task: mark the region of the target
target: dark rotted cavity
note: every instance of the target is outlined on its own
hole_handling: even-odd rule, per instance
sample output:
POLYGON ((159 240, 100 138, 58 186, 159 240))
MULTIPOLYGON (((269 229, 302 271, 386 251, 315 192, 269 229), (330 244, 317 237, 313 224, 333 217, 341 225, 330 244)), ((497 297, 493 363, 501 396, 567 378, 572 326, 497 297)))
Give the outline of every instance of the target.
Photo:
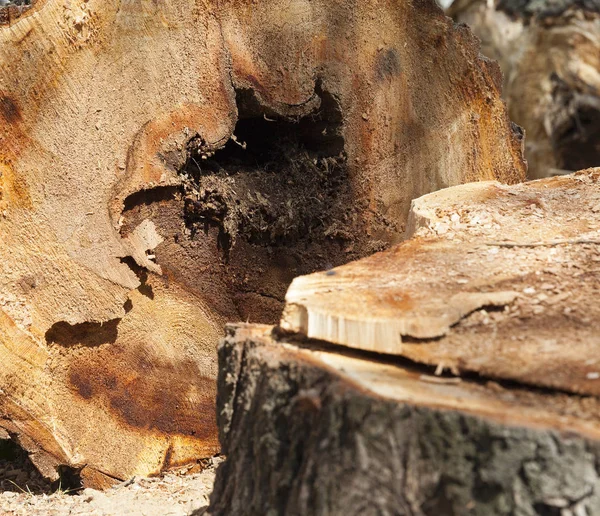
MULTIPOLYGON (((152 300, 153 300, 155 296, 152 286, 148 281, 149 276, 148 272, 145 268, 138 265, 132 257, 125 257, 120 259, 121 262, 126 264, 137 275, 140 285, 137 290, 143 295, 152 300)), ((139 200, 139 204, 145 203, 149 205, 153 202, 159 202, 163 200, 171 200, 174 196, 170 193, 171 188, 160 188, 151 191, 146 191, 148 195, 139 200), (164 195, 164 192, 168 190, 170 192, 164 195)), ((128 312, 132 306, 132 302, 129 299, 124 307, 126 312, 128 312)))
POLYGON ((379 53, 376 66, 377 75, 378 79, 382 81, 388 79, 392 79, 401 74, 401 65, 399 55, 395 49, 390 48, 379 53))
MULTIPOLYGON (((237 92, 239 119, 232 137, 224 147, 212 152, 200 138, 191 142, 188 162, 180 173, 184 179, 186 222, 194 233, 215 226, 219 228, 219 245, 226 254, 239 238, 253 245, 276 247, 293 243, 303 238, 322 233, 334 225, 341 229, 347 212, 351 195, 341 130, 343 119, 337 101, 325 91, 317 91, 321 99, 320 107, 310 115, 298 118, 286 118, 269 112, 261 107, 251 91, 243 90, 237 92)), ((387 69, 394 70, 397 64, 392 57, 387 69)))
POLYGON ((178 171, 182 184, 175 189, 154 189, 134 194, 126 199, 121 234, 125 238, 146 218, 153 221, 164 240, 155 250, 156 259, 163 271, 162 279, 154 278, 148 282, 133 260, 123 259, 138 275, 141 284, 140 291, 152 299, 153 293, 147 284, 167 283, 172 278, 196 293, 225 318, 272 324, 279 320, 286 290, 294 277, 334 267, 383 249, 388 243, 378 237, 392 227, 397 230, 386 218, 368 210, 367 181, 359 180, 357 159, 350 164, 345 152, 345 120, 342 101, 318 82, 313 98, 301 116, 289 116, 286 108, 266 105, 253 90, 236 90, 237 123, 228 142, 208 143, 202 134, 192 135, 187 147, 186 163, 178 171), (366 231, 366 222, 377 228, 372 234, 366 231))
MULTIPOLYGON (((118 335, 118 328, 122 318, 116 318, 102 322, 87 322, 72 324, 65 321, 60 321, 52 325, 47 331, 45 335, 46 342, 49 344, 57 344, 66 347, 80 346, 87 347, 93 347, 100 346, 104 344, 112 344, 116 342, 118 335)), ((144 271, 138 274, 142 285, 137 289, 149 297, 153 295, 151 287, 149 287, 149 293, 145 282, 147 275, 144 271)), ((124 313, 129 313, 133 307, 133 302, 129 299, 123 305, 124 313)), ((133 267, 128 258, 120 260, 133 267)), ((139 268, 133 270, 137 272, 139 268)))
MULTIPOLYGON (((129 195, 124 201, 123 212, 125 212, 133 209, 137 206, 144 205, 148 206, 154 203, 173 200, 178 194, 178 187, 165 186, 167 187, 161 187, 148 189, 144 189, 129 195)), ((126 264, 130 265, 132 264, 128 263, 126 264)))
POLYGON ((80 474, 82 469, 79 469, 62 465, 58 469, 59 479, 52 484, 52 488, 56 491, 58 490, 67 494, 77 494, 84 489, 83 482, 80 474))
POLYGON ((4 4, 7 6, 12 6, 10 5, 19 6, 27 6, 32 4, 31 0, 9 0, 4 4))
POLYGON ((3 0, 0 4, 0 25, 9 25, 20 16, 31 8, 33 3, 38 0, 3 0))
MULTIPOLYGON (((575 171, 594 166, 600 166, 600 109, 586 104, 579 106, 554 139, 554 145, 564 169, 575 171)), ((600 101, 598 107, 600 108, 600 101)))
POLYGON ((118 334, 118 325, 121 319, 114 319, 103 323, 97 322, 87 322, 72 325, 66 322, 62 321, 56 323, 45 333, 46 342, 50 344, 58 344, 67 347, 78 345, 87 346, 91 347, 116 342, 118 334))
POLYGON ((543 503, 545 502, 539 502, 534 505, 535 514, 542 516, 562 516, 564 512, 561 507, 558 507, 554 505, 543 503))
POLYGON ((78 469, 62 466, 58 468, 59 479, 52 483, 43 477, 31 461, 26 450, 19 445, 18 438, 13 439, 7 440, 0 439, 0 491, 27 492, 34 494, 50 494, 58 490, 67 494, 76 494, 81 487, 81 481, 78 469))
POLYGON ((22 450, 14 441, 8 440, 0 439, 0 461, 13 461, 18 458, 19 454, 22 450))

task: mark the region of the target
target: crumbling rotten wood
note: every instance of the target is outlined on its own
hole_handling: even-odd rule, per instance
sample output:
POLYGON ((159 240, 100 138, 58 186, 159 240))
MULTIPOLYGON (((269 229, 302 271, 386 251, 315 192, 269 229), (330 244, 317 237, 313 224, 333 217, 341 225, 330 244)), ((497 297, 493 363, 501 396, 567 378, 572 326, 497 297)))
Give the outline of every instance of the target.
POLYGON ((210 514, 411 514, 416 515, 597 514, 600 503, 600 475, 596 466, 600 457, 600 358, 600 312, 593 302, 600 289, 600 208, 600 168, 508 188, 491 182, 453 187, 415 200, 410 217, 411 240, 382 253, 329 271, 296 279, 290 288, 280 328, 255 325, 231 326, 219 352, 218 423, 226 461, 218 470, 210 514), (513 243, 562 241, 561 245, 545 247, 489 247, 489 241, 505 239, 513 243))

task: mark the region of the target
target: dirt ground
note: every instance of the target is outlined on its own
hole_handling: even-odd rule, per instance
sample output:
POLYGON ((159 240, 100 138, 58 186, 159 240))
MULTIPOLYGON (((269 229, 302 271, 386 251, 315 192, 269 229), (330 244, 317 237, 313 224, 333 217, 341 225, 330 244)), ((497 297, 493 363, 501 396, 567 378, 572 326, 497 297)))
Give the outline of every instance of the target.
POLYGON ((49 486, 20 451, 8 460, 0 458, 0 516, 61 516, 65 515, 114 516, 134 515, 139 516, 200 516, 207 507, 213 486, 216 466, 221 462, 221 458, 211 458, 202 471, 194 473, 194 469, 186 468, 174 471, 155 478, 133 478, 103 492, 92 489, 71 489, 60 486, 49 486))

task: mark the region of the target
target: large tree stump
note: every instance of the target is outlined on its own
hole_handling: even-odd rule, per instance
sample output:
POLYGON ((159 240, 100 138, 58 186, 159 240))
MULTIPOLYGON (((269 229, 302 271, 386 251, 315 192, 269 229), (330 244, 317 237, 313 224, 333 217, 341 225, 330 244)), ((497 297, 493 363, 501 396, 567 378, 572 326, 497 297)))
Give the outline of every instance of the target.
POLYGON ((526 130, 526 155, 529 165, 529 176, 535 178, 600 165, 600 2, 593 0, 561 0, 557 1, 501 0, 490 2, 483 0, 456 0, 449 10, 454 19, 469 25, 482 42, 482 53, 498 61, 504 74, 504 96, 507 102, 511 119, 526 130))
POLYGON ((466 28, 454 26, 430 0, 406 4, 340 0, 216 2, 205 1, 37 0, 30 9, 2 11, 0 30, 0 273, 0 426, 21 442, 44 473, 54 479, 58 464, 81 469, 86 484, 96 486, 137 474, 146 475, 219 451, 214 416, 216 346, 226 320, 277 321, 291 278, 368 255, 402 238, 410 201, 423 193, 468 180, 493 179, 514 183, 524 177, 520 132, 508 119, 501 96, 498 65, 479 56, 476 40, 466 28))
POLYGON ((593 302, 600 288, 600 168, 575 175, 508 187, 490 182, 451 188, 416 200, 411 214, 413 239, 392 249, 348 265, 295 280, 289 290, 281 328, 253 325, 232 326, 220 350, 218 409, 220 437, 227 459, 218 471, 210 514, 323 514, 476 515, 600 514, 600 410, 599 308, 593 302))

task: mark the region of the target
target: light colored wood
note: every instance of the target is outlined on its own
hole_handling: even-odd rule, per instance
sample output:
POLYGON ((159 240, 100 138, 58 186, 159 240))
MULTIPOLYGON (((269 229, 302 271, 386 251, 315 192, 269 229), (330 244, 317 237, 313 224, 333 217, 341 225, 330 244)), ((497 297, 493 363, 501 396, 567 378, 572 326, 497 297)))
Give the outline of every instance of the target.
POLYGON ((412 239, 389 250, 339 268, 295 279, 288 292, 281 328, 313 338, 365 350, 404 356, 414 361, 454 372, 473 372, 492 377, 586 394, 600 394, 600 361, 596 358, 600 340, 600 309, 592 302, 600 288, 600 169, 590 169, 574 175, 551 178, 509 187, 491 182, 453 187, 415 200, 408 225, 412 239))
MULTIPOLYGON (((199 137, 209 151, 223 147, 233 134, 238 115, 237 94, 250 90, 268 119, 311 117, 319 110, 323 90, 340 106, 348 175, 363 239, 379 249, 401 238, 411 199, 435 189, 469 180, 492 179, 515 183, 524 177, 521 138, 510 123, 500 96, 498 66, 480 57, 476 41, 467 29, 455 26, 431 1, 421 3, 275 0, 254 2, 184 0, 146 1, 96 0, 38 0, 30 10, 3 18, 0 27, 0 410, 7 430, 47 467, 41 468, 50 478, 57 463, 79 468, 88 485, 104 485, 105 480, 150 474, 219 451, 214 420, 216 345, 226 320, 243 317, 234 295, 223 287, 225 264, 210 233, 191 242, 181 214, 161 215, 172 203, 151 202, 151 194, 182 185, 179 171, 189 157, 188 143, 199 137), (125 208, 136 201, 140 212, 153 212, 136 220, 125 208)), ((283 291, 290 273, 275 262, 255 276, 283 291)), ((266 298, 271 316, 282 306, 277 298, 258 292, 242 293, 252 300, 266 298)), ((341 263, 347 255, 340 250, 336 259, 341 263)))

